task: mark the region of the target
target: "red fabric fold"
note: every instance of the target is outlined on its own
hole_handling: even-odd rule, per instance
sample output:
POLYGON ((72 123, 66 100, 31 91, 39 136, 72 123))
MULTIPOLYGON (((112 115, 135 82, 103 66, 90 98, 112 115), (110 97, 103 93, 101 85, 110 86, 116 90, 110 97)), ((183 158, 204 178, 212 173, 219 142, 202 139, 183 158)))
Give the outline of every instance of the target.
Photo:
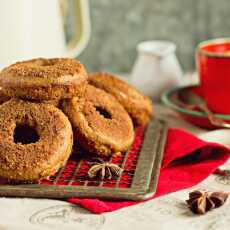
MULTIPOLYGON (((167 142, 165 148, 164 157, 160 173, 158 185, 156 193, 151 199, 161 196, 165 194, 188 188, 197 184, 206 178, 216 170, 216 169, 227 161, 230 155, 230 149, 227 148, 219 144, 215 143, 206 142, 185 131, 178 129, 170 129, 168 133, 167 142)), ((66 200, 71 203, 80 205, 85 208, 94 213, 99 214, 112 211, 139 203, 140 202, 128 201, 105 201, 98 199, 71 198, 66 200)))

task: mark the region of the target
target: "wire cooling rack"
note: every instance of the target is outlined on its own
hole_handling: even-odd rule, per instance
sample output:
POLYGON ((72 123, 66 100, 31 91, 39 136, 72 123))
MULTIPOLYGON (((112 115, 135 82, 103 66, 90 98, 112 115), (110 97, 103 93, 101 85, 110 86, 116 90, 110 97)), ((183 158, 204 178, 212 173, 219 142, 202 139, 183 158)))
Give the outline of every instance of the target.
POLYGON ((109 159, 110 162, 119 165, 123 170, 122 174, 116 178, 100 180, 101 179, 89 179, 88 175, 88 171, 92 164, 93 159, 86 152, 78 150, 74 150, 72 154, 64 167, 60 169, 57 173, 48 179, 44 179, 35 184, 4 185, 0 185, 0 196, 38 197, 55 198, 80 197, 93 197, 111 199, 121 199, 138 200, 145 199, 153 195, 156 189, 160 168, 166 136, 167 128, 165 123, 158 120, 154 120, 146 127, 139 127, 136 129, 134 142, 130 148, 125 154, 115 155, 109 159))

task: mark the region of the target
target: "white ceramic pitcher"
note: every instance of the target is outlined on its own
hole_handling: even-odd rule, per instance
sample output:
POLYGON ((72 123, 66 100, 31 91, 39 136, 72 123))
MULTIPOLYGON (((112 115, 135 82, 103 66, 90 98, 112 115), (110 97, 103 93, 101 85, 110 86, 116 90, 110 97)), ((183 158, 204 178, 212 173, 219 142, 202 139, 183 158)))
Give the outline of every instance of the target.
POLYGON ((76 6, 75 12, 76 24, 76 36, 66 45, 62 14, 61 13, 60 0, 1 0, 0 3, 0 69, 5 66, 20 60, 22 60, 39 57, 76 57, 86 46, 88 42, 90 34, 90 24, 88 0, 75 0, 76 6))
POLYGON ((166 41, 158 41, 148 41, 142 42, 137 46, 138 56, 134 65, 131 76, 130 82, 132 84, 146 95, 150 97, 154 100, 159 100, 162 92, 168 88, 170 88, 179 85, 182 79, 182 70, 177 58, 175 54, 176 47, 174 43, 166 41))

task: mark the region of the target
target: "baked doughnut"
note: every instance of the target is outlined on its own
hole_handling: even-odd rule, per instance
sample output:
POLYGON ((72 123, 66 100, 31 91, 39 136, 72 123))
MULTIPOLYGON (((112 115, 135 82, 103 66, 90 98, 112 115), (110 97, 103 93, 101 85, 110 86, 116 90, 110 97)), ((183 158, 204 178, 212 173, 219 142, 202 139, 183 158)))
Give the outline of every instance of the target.
POLYGON ((71 125, 67 117, 63 113, 62 111, 52 105, 41 103, 36 103, 26 102, 19 99, 11 99, 0 106, 0 177, 16 180, 36 180, 41 178, 45 178, 54 173, 66 162, 71 152, 73 142, 71 125))
POLYGON ((100 88, 113 95, 124 107, 131 117, 133 121, 135 126, 144 125, 146 125, 151 119, 153 115, 153 108, 151 100, 147 97, 142 94, 137 90, 133 87, 129 85, 125 82, 108 73, 94 73, 89 76, 89 83, 95 86, 95 87, 100 88))
POLYGON ((26 61, 18 62, 3 69, 0 75, 0 84, 3 88, 3 92, 10 97, 14 97, 26 99, 43 100, 49 100, 65 98, 70 98, 74 96, 83 96, 87 82, 87 74, 84 67, 81 63, 74 59, 62 58, 47 59, 41 58, 26 61))
POLYGON ((133 125, 131 119, 128 114, 116 99, 111 95, 100 89, 98 89, 90 85, 89 84, 86 88, 85 98, 80 98, 76 97, 63 101, 63 109, 69 118, 72 123, 74 131, 74 135, 77 142, 85 149, 92 153, 97 153, 98 155, 107 156, 112 155, 113 153, 126 151, 132 143, 134 138, 134 132, 133 125))

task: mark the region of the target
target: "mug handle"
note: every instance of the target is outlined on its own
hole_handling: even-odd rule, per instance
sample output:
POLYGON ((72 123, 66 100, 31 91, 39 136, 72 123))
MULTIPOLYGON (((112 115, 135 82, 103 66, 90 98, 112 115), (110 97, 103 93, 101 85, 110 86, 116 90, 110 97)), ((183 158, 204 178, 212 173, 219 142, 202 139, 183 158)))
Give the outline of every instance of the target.
POLYGON ((87 45, 88 44, 91 32, 90 16, 89 11, 89 5, 88 0, 76 0, 76 6, 75 10, 76 20, 76 34, 68 43, 66 49, 65 56, 67 57, 74 58, 78 56, 84 49, 87 45))

